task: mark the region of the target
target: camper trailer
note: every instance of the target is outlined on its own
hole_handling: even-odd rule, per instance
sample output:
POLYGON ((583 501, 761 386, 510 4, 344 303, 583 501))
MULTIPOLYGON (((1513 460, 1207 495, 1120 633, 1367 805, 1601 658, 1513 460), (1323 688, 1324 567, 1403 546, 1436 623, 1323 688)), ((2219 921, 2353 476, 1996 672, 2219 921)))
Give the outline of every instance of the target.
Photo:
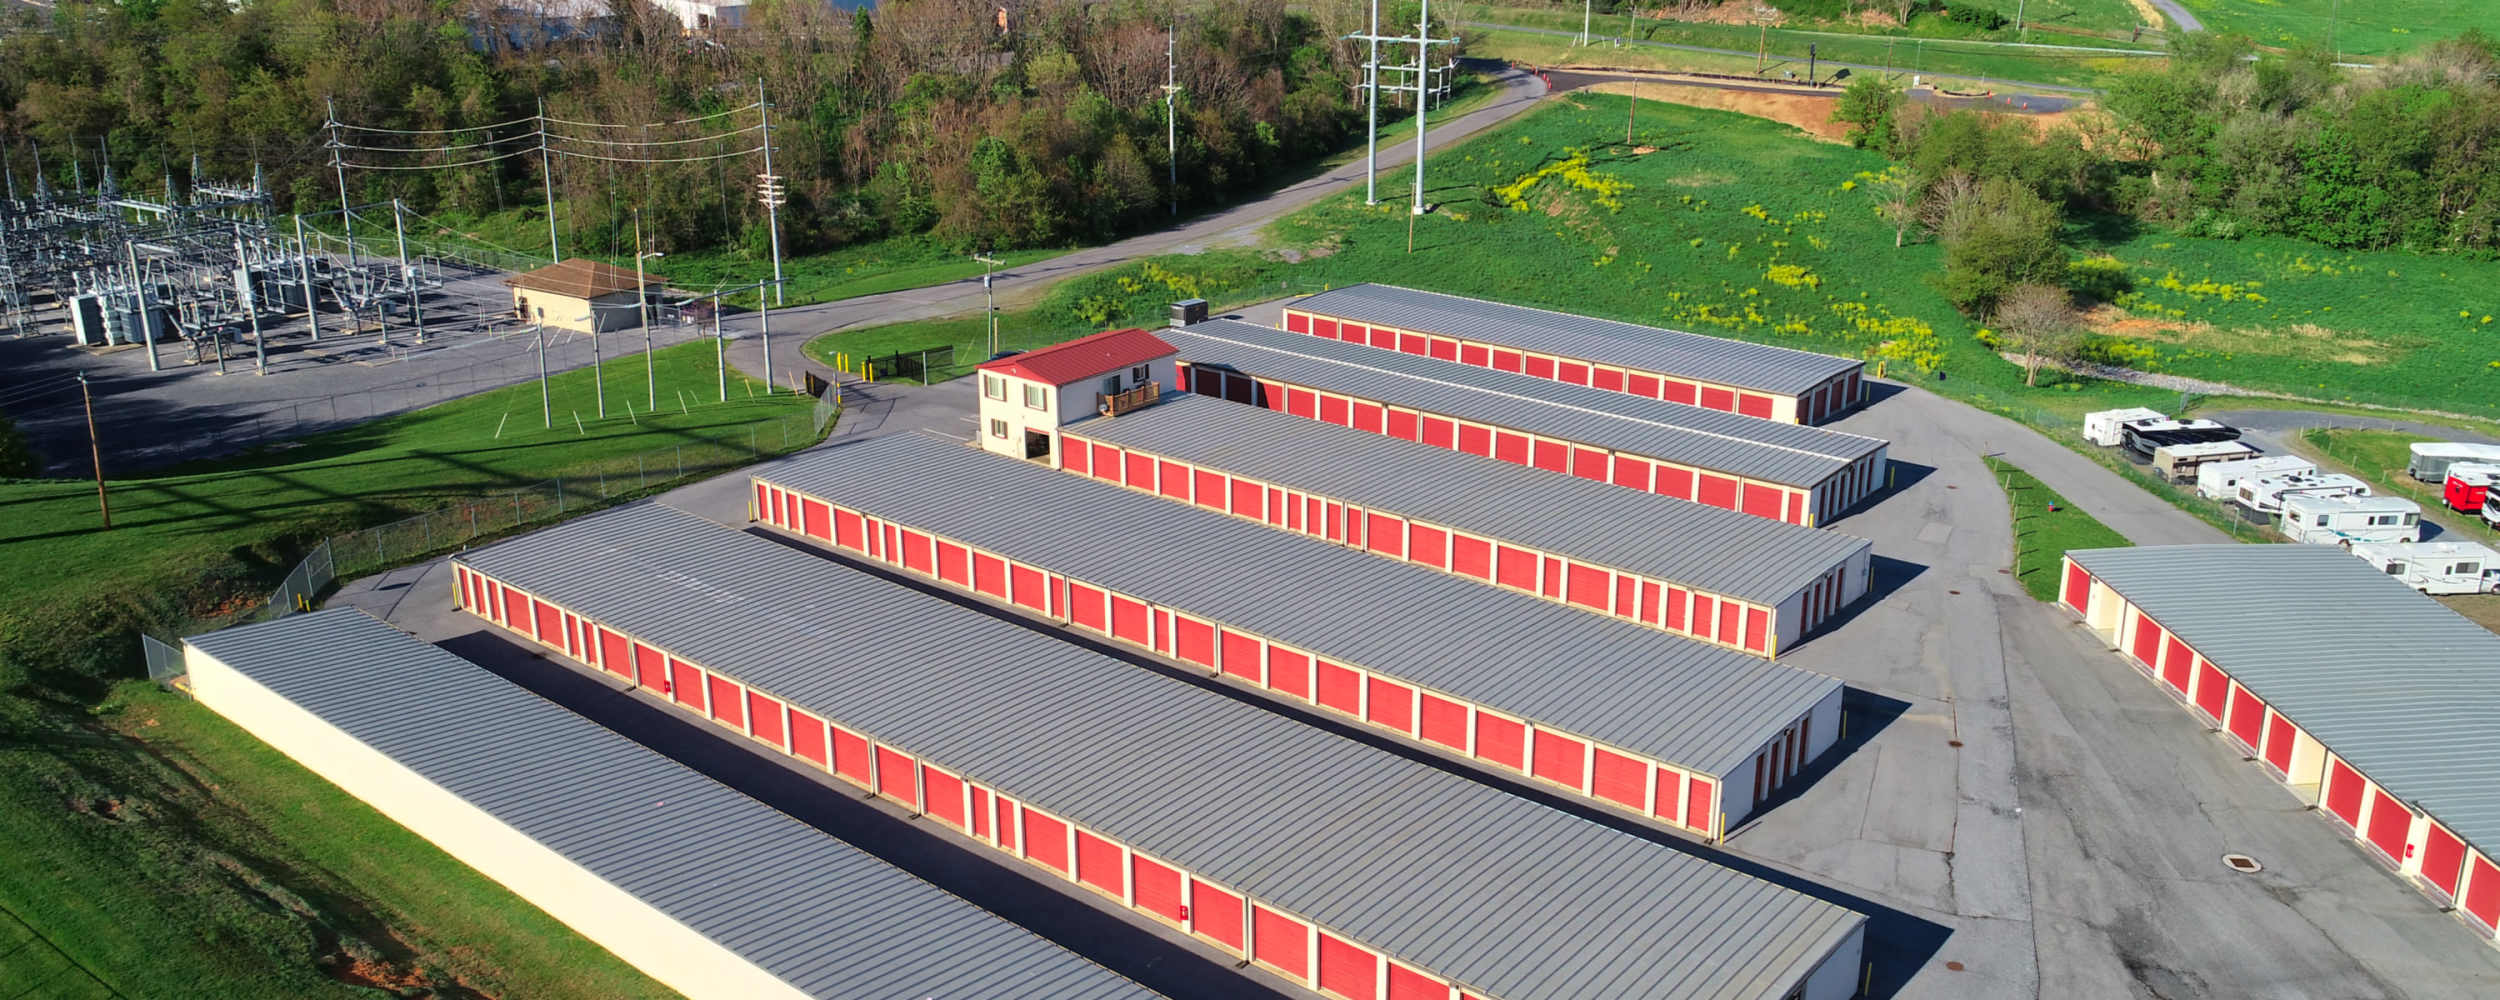
POLYGON ((2149 461, 2159 448, 2178 445, 2238 440, 2241 431, 2215 421, 2203 419, 2184 421, 2163 419, 2134 421, 2121 424, 2122 443, 2140 459, 2149 461))
POLYGON ((2420 505, 2402 498, 2369 496, 2292 494, 2284 496, 2280 532, 2293 541, 2315 544, 2351 545, 2363 542, 2408 542, 2420 540, 2420 505))
POLYGON ((2480 516, 2486 526, 2496 531, 2500 531, 2500 503, 2486 502, 2480 512, 2480 516))
POLYGON ((2500 552, 2473 542, 2356 543, 2349 550, 2381 571, 2426 594, 2438 596, 2500 592, 2500 552))
POLYGON ((2166 415, 2151 409, 2138 407, 2092 412, 2085 415, 2083 435, 2087 441, 2099 446, 2114 447, 2123 443, 2122 426, 2128 422, 2149 420, 2158 421, 2166 419, 2166 415))
POLYGON ((2257 448, 2239 441, 2213 441, 2162 446, 2153 452, 2152 466, 2170 482, 2181 483, 2194 481, 2200 468, 2211 464, 2250 459, 2261 454, 2257 448))
POLYGON ((2240 485, 2251 480, 2273 476, 2311 474, 2317 471, 2314 463, 2294 455, 2271 455, 2210 463, 2198 467, 2196 471, 2197 491, 2201 497, 2225 502, 2234 498, 2240 485))
POLYGON ((2355 477, 2338 473, 2308 473, 2255 478, 2242 482, 2231 499, 2233 503, 2258 514, 2270 515, 2282 512, 2285 498, 2289 496, 2369 496, 2373 493, 2366 482, 2355 477))
POLYGON ((2500 463, 2500 445, 2457 442, 2416 442, 2410 446, 2408 474, 2423 482, 2440 483, 2445 481, 2448 468, 2455 463, 2500 463))
POLYGON ((2449 466, 2443 488, 2443 502, 2453 510, 2472 513, 2484 510, 2490 502, 2487 496, 2495 486, 2500 486, 2500 464, 2458 462, 2449 466))

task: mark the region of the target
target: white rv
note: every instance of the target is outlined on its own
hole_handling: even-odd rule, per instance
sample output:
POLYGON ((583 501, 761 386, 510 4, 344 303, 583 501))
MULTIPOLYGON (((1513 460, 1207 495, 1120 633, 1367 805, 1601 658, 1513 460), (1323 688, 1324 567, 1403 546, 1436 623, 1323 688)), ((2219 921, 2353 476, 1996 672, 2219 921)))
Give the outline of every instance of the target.
POLYGON ((2486 525, 2495 530, 2500 530, 2500 503, 2486 502, 2481 509, 2480 516, 2486 525))
POLYGON ((2500 592, 2500 553, 2486 546, 2470 542, 2447 541, 2407 543, 2353 543, 2352 553, 2427 595, 2454 595, 2500 592))
POLYGON ((2151 465, 2169 481, 2179 484, 2195 480, 2197 472, 2206 465, 2254 458, 2260 454, 2257 448, 2239 441, 2208 441, 2162 446, 2153 451, 2151 465))
POLYGON ((2120 425, 2121 442, 2139 457, 2149 461, 2159 448, 2199 443, 2235 441, 2242 436, 2239 430, 2213 420, 2199 418, 2190 420, 2159 419, 2128 421, 2120 425))
POLYGON ((2085 415, 2083 435, 2088 442, 2105 447, 2113 447, 2123 443, 2122 426, 2128 422, 2148 420, 2158 421, 2166 419, 2166 415, 2151 409, 2138 407, 2092 412, 2085 415))
POLYGON ((2232 498, 2232 502, 2255 513, 2271 515, 2282 511, 2285 499, 2291 496, 2369 496, 2373 493, 2367 483, 2353 476, 2337 473, 2311 473, 2264 477, 2242 482, 2232 498))
POLYGON ((2500 445, 2457 442, 2417 442, 2409 446, 2408 474, 2418 480, 2435 483, 2445 482, 2448 466, 2460 462, 2500 463, 2500 445))
POLYGON ((2205 464, 2196 469, 2198 495, 2215 500, 2229 500, 2236 496, 2237 488, 2245 481, 2272 476, 2310 474, 2318 471, 2314 463, 2295 455, 2274 455, 2205 464))
POLYGON ((2284 496, 2280 532, 2295 542, 2349 545, 2365 542, 2410 542, 2420 540, 2420 506, 2409 500, 2392 497, 2341 495, 2325 496, 2295 494, 2284 496))

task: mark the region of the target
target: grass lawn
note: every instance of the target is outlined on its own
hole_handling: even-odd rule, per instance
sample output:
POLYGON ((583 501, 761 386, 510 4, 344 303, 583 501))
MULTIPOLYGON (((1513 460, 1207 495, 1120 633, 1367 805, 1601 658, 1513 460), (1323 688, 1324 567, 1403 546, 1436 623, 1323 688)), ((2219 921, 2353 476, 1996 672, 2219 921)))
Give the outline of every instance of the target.
POLYGON ((2405 497, 2421 504, 2427 514, 2456 529, 2442 534, 2440 540, 2460 540, 2500 546, 2500 532, 2494 532, 2475 514, 2455 512, 2444 505, 2441 485, 2417 482, 2406 471, 2410 460, 2409 445, 2428 439, 2409 432, 2339 428, 2314 428, 2301 432, 2301 442, 2322 459, 2320 465, 2351 474, 2370 482, 2375 493, 2405 497))
POLYGON ((2500 32, 2500 7, 2481 0, 2207 0, 2180 0, 2180 4, 2204 22, 2209 30, 2250 35, 2260 44, 2293 48, 2310 45, 2325 49, 2332 38, 2334 49, 2346 55, 2389 55, 2457 35, 2468 28, 2479 28, 2488 33, 2500 32))
POLYGON ((2072 505, 2022 469, 1993 457, 1985 459, 2007 494, 2013 517, 2013 534, 2016 544, 2015 575, 2029 594, 2039 601, 2054 601, 2059 596, 2061 557, 2070 550, 2130 546, 2131 541, 2072 505))

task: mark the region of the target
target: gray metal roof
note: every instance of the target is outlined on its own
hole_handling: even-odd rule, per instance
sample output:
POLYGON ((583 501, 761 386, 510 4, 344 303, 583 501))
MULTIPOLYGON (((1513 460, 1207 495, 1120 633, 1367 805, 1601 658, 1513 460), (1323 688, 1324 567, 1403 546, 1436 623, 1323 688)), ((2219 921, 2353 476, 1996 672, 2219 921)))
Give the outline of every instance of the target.
POLYGON ((1158 994, 459 658, 354 609, 296 615, 191 638, 187 641, 262 686, 808 995, 833 1000, 893 1000, 898 997, 1147 998, 1158 994))
POLYGON ((1865 920, 1862 915, 1252 706, 1069 644, 1046 633, 648 502, 585 518, 460 557, 476 568, 969 778, 1339 931, 1413 966, 1462 980, 1478 995, 1501 999, 1778 997, 1865 920))
POLYGON ((1233 320, 1211 320, 1161 332, 1183 360, 1430 412, 1801 488, 1816 486, 1856 460, 1884 448, 1885 442, 1857 435, 1746 416, 1276 330, 1233 320))
POLYGON ((1065 426, 1072 433, 1469 532, 1746 600, 1776 605, 1872 545, 1865 539, 1572 477, 1201 396, 1180 395, 1115 418, 1096 417, 1065 426))
POLYGON ((1801 395, 1834 377, 1864 367, 1860 360, 1762 344, 1386 285, 1359 284, 1322 292, 1290 303, 1286 307, 1403 329, 1519 348, 1540 353, 1790 395, 1801 395))
POLYGON ((2488 855, 2500 855, 2500 711, 2500 637, 2335 547, 2215 544, 2070 551, 2070 557, 2396 797, 2425 811, 2488 855))
POLYGON ((1091 583, 1617 747, 1712 775, 1734 774, 1766 743, 1841 685, 1835 678, 1417 566, 920 434, 900 434, 816 450, 757 470, 768 481, 1091 583))

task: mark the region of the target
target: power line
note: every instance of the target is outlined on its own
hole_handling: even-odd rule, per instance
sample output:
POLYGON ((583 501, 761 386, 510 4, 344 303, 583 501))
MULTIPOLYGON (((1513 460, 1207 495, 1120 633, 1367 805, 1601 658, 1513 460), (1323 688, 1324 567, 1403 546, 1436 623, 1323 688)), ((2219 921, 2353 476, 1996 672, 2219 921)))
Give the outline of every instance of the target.
POLYGON ((758 131, 763 127, 760 123, 731 131, 684 139, 636 141, 628 140, 613 140, 581 137, 549 132, 548 137, 554 139, 614 146, 653 146, 680 145, 719 140, 758 131))
MULTIPOLYGON (((526 155, 535 149, 521 149, 500 154, 453 163, 389 165, 342 161, 341 165, 352 168, 367 170, 404 171, 417 170, 453 169, 484 164, 526 155)), ((564 155, 585 155, 564 153, 556 150, 564 155)))
POLYGON ((575 121, 542 115, 538 116, 545 121, 569 125, 598 128, 637 128, 687 124, 719 118, 757 109, 761 106, 759 102, 715 113, 671 121, 633 124, 619 124, 575 121))
POLYGON ((354 131, 388 134, 411 135, 440 135, 482 130, 488 130, 538 121, 540 116, 530 116, 500 123, 441 129, 420 129, 410 130, 363 126, 344 123, 338 123, 339 127, 354 131))
POLYGON ((737 158, 762 152, 764 147, 760 145, 752 148, 715 154, 672 158, 646 158, 616 157, 554 149, 546 150, 555 155, 612 162, 654 164, 701 162, 737 158))

